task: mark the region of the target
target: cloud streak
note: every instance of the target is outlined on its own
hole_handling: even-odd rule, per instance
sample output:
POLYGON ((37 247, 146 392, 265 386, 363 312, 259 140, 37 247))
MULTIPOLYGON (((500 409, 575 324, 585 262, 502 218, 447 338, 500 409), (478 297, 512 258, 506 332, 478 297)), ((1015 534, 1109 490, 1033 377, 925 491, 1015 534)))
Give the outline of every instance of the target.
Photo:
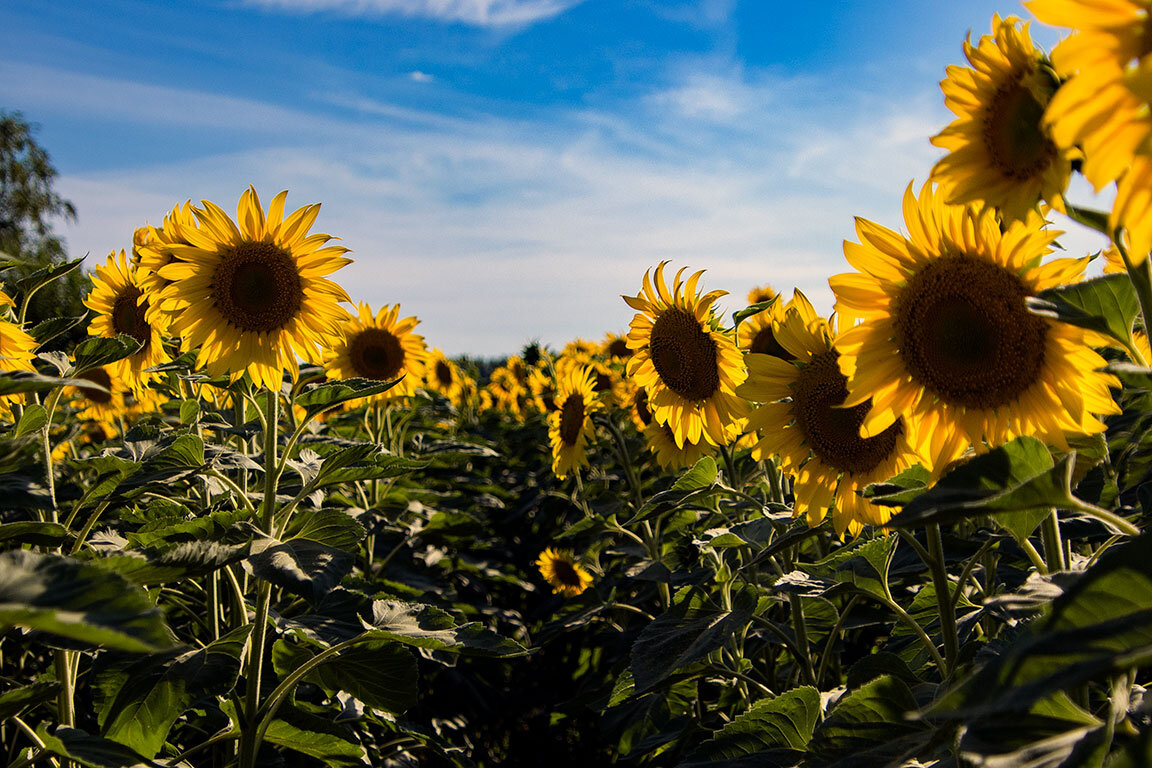
POLYGON ((559 15, 583 0, 248 0, 248 4, 285 11, 301 13, 335 12, 341 15, 372 18, 393 15, 424 18, 484 27, 503 27, 527 25, 559 15))

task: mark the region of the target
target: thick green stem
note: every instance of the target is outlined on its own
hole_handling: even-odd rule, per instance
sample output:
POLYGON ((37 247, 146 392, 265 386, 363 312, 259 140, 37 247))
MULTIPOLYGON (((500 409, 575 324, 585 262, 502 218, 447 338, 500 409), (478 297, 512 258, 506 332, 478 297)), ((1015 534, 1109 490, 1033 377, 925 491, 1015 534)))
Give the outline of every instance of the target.
POLYGON ((72 727, 75 723, 74 688, 74 678, 71 664, 73 652, 64 650, 55 650, 55 669, 57 680, 61 686, 57 702, 58 725, 72 727))
POLYGON ((1041 536, 1044 549, 1044 556, 1049 572, 1061 571, 1066 569, 1064 558, 1063 548, 1056 510, 1052 509, 1047 517, 1043 521, 1041 529, 1041 536))
POLYGON ((801 664, 805 677, 810 685, 817 686, 817 679, 813 667, 809 650, 809 643, 802 603, 802 598, 796 594, 790 594, 789 599, 793 623, 793 628, 796 636, 797 650, 800 655, 797 661, 801 664))
MULTIPOLYGON (((252 637, 246 672, 245 719, 240 740, 240 768, 255 768, 260 740, 257 713, 260 703, 261 676, 264 659, 270 601, 271 583, 261 580, 257 584, 257 596, 252 637)), ((266 404, 264 426, 265 487, 260 519, 261 531, 271 533, 274 514, 278 471, 277 451, 278 439, 278 394, 269 389, 266 393, 266 404)))
POLYGON ((930 557, 926 562, 931 571, 940 617, 947 671, 946 678, 950 676, 956 665, 958 653, 958 636, 951 596, 951 586, 947 576, 940 529, 937 523, 926 526, 928 548, 930 557))
POLYGON ((1130 280, 1137 295, 1141 309, 1141 314, 1145 330, 1152 328, 1149 323, 1152 318, 1152 258, 1145 257, 1140 264, 1135 264, 1122 243, 1118 232, 1112 238, 1121 256, 1130 280))

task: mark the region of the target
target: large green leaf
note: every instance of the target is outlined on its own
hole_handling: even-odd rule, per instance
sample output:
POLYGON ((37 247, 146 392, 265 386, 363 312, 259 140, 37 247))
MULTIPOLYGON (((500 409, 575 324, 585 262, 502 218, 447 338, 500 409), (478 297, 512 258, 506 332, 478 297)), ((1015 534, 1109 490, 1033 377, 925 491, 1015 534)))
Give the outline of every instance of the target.
POLYGON ((372 605, 372 619, 363 623, 368 633, 374 636, 419 648, 475 655, 505 657, 524 655, 526 651, 519 643, 496 633, 477 622, 470 622, 457 626, 451 615, 433 606, 390 600, 375 600, 372 605))
POLYGON ((6 371, 0 370, 0 396, 36 392, 42 392, 65 386, 81 386, 93 389, 103 389, 99 385, 86 379, 66 378, 55 377, 27 371, 6 371))
POLYGON ((271 722, 264 736, 265 741, 315 758, 327 766, 335 768, 363 768, 369 764, 366 751, 349 728, 335 724, 326 719, 287 707, 282 707, 277 718, 271 722))
POLYGON ((1139 302, 1129 277, 1124 273, 1099 277, 1047 290, 1041 293, 1038 298, 1029 300, 1029 308, 1032 312, 1064 322, 1097 331, 1111 336, 1122 344, 1129 343, 1133 323, 1140 310, 1139 302))
POLYGON ((316 603, 335 587, 350 572, 354 562, 354 555, 342 549, 305 538, 297 538, 281 541, 271 537, 263 537, 254 540, 251 545, 251 553, 246 563, 255 576, 316 603))
POLYGON ((802 566, 802 570, 816 578, 839 584, 851 585, 858 590, 881 599, 887 599, 888 572, 898 539, 894 536, 885 536, 842 548, 818 563, 808 566, 802 566))
POLYGON ((1152 573, 1147 565, 1152 561, 1152 534, 1145 533, 1129 542, 1109 548, 1098 561, 1053 602, 1050 614, 1034 623, 1009 646, 935 705, 932 714, 950 718, 1026 711, 1039 700, 1092 679, 1107 679, 1114 673, 1152 663, 1152 573))
POLYGON ((7 691, 0 696, 0 723, 14 716, 18 716, 31 707, 55 700, 62 687, 57 681, 37 682, 7 691))
POLYGON ((84 315, 72 317, 55 317, 44 320, 37 324, 31 329, 30 334, 36 341, 38 345, 44 345, 53 339, 67 332, 87 319, 88 315, 86 312, 84 315))
POLYGON ((115 337, 91 337, 80 342, 76 347, 73 354, 72 374, 77 375, 125 358, 139 350, 141 345, 139 341, 129 335, 121 334, 115 337))
POLYGON ((821 713, 820 694, 814 687, 802 686, 785 692, 775 698, 758 701, 746 712, 738 716, 718 731, 714 736, 692 752, 688 764, 702 763, 706 761, 727 760, 749 756, 775 749, 788 748, 801 751, 805 750, 821 713))
POLYGON ((937 522, 946 522, 977 515, 991 515, 1018 538, 1026 538, 1052 508, 1075 504, 1070 487, 1073 468, 1073 454, 1068 454, 1055 463, 1046 446, 1036 438, 1026 436, 971 459, 945 475, 935 486, 911 500, 887 525, 894 527, 908 527, 937 522))
POLYGON ((174 651, 125 660, 101 659, 93 684, 100 694, 97 712, 102 735, 131 748, 148 758, 155 757, 161 749, 173 724, 192 704, 197 697, 226 695, 235 684, 240 670, 240 658, 253 625, 247 625, 236 629, 201 649, 182 652, 174 651))
POLYGON ((21 437, 38 431, 44 427, 47 423, 47 413, 45 409, 42 405, 36 403, 32 403, 25 406, 19 420, 16 425, 14 432, 14 437, 21 437))
POLYGON ((162 584, 205 575, 244 558, 248 552, 247 544, 229 545, 212 541, 190 541, 163 547, 127 551, 115 554, 94 556, 93 560, 105 568, 121 574, 136 584, 162 584))
POLYGON ((704 658, 710 653, 720 648, 728 638, 744 628, 751 619, 755 604, 741 603, 729 611, 710 608, 698 592, 693 591, 647 625, 633 645, 631 655, 631 669, 638 694, 650 690, 665 680, 679 668, 704 658))
POLYGON ((8 546, 30 544, 38 546, 55 547, 72 538, 72 534, 62 524, 33 521, 22 521, 10 523, 0 524, 0 542, 8 546))
POLYGON ((714 459, 706 456, 700 459, 694 466, 683 473, 668 490, 656 494, 646 501, 629 523, 630 524, 651 519, 684 505, 700 501, 712 495, 722 493, 723 489, 715 485, 718 474, 718 468, 714 459))
MULTIPOLYGON (((908 716, 918 710, 917 701, 909 687, 900 679, 883 675, 850 692, 838 702, 826 719, 816 727, 810 746, 811 752, 823 763, 828 763, 845 757, 877 748, 890 748, 895 755, 902 751, 904 738, 929 728, 928 724, 909 720, 908 716)), ((887 761, 878 761, 873 765, 886 765, 887 761)))
POLYGON ((327 382, 308 387, 297 396, 294 404, 305 409, 309 418, 349 401, 385 392, 399 383, 400 379, 389 382, 385 382, 367 379, 347 379, 347 380, 327 382))
MULTIPOLYGON (((373 708, 399 714, 416 703, 418 692, 418 673, 416 661, 411 651, 404 646, 386 639, 381 638, 361 641, 325 660, 308 673, 303 679, 318 685, 331 695, 340 691, 346 692, 373 708)), ((279 676, 284 677, 316 655, 310 648, 281 641, 274 644, 272 656, 274 666, 279 676)))
POLYGON ((170 635, 160 611, 140 588, 131 584, 118 574, 69 558, 53 555, 41 555, 22 550, 0 553, 0 625, 14 625, 58 635, 93 646, 133 652, 150 652, 171 646, 170 635))
POLYGON ((90 768, 137 768, 142 765, 151 768, 165 768, 162 764, 144 757, 125 745, 75 728, 58 727, 53 734, 49 734, 46 726, 42 724, 36 731, 48 751, 63 758, 70 759, 90 768))

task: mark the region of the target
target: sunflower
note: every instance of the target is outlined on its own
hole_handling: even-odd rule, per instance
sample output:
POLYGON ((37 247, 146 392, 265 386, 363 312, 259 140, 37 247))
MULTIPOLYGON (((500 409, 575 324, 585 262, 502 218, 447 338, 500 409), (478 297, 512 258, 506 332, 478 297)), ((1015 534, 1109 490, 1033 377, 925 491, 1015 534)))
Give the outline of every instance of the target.
POLYGON ((215 377, 230 374, 233 382, 247 372, 256 386, 279 391, 285 370, 298 377, 297 355, 310 363, 319 363, 321 349, 337 347, 343 335, 341 325, 347 313, 338 303, 350 300, 343 289, 325 277, 350 262, 343 246, 326 246, 330 235, 307 233, 319 212, 319 204, 308 205, 284 217, 285 191, 274 197, 266 216, 254 189, 250 187, 240 197, 235 224, 220 207, 208 201, 192 210, 200 226, 180 230, 187 242, 156 243, 156 250, 172 260, 155 271, 158 278, 171 282, 160 291, 158 309, 172 316, 172 332, 181 336, 186 349, 199 348, 197 363, 215 377))
POLYGON ((400 382, 376 398, 389 399, 413 395, 424 379, 427 350, 423 337, 412 332, 419 321, 415 316, 399 319, 399 304, 381 307, 374 315, 369 304, 359 303, 356 315, 346 315, 343 327, 343 339, 325 351, 325 370, 331 379, 360 378, 381 381, 391 381, 403 376, 400 382))
POLYGON ((591 359, 598 351, 598 346, 595 342, 582 338, 576 338, 565 345, 561 351, 560 356, 566 358, 570 358, 579 362, 585 362, 591 359))
POLYGON ((1132 235, 1133 259, 1142 263, 1152 245, 1152 199, 1147 192, 1152 183, 1152 67, 1152 23, 1149 0, 1031 0, 1025 4, 1040 22, 1077 30, 1055 47, 1050 58, 1059 75, 1069 78, 1057 91, 1043 116, 1056 143, 1062 147, 1082 146, 1084 154, 1082 172, 1098 191, 1111 182, 1119 180, 1116 199, 1110 218, 1110 227, 1126 226, 1132 235))
POLYGON ((970 446, 999 445, 1021 435, 1033 435, 1066 449, 1065 433, 1097 433, 1105 427, 1094 415, 1118 412, 1108 388, 1119 384, 1114 377, 1098 371, 1106 362, 1087 344, 1084 330, 1029 313, 1025 300, 1045 289, 1081 279, 1088 259, 1061 258, 1042 264, 1059 232, 1043 228, 1039 217, 1011 224, 1003 233, 990 209, 946 205, 939 191, 926 184, 917 198, 909 184, 902 203, 910 239, 864 219, 856 220, 860 243, 845 242, 845 256, 860 272, 837 275, 829 279, 842 323, 861 317, 864 322, 843 332, 836 341, 841 371, 849 377, 847 407, 873 402, 861 428, 863 436, 880 436, 902 416, 915 448, 938 470, 970 446))
POLYGON ((842 407, 848 395, 847 382, 838 365, 839 352, 833 347, 834 326, 819 316, 806 297, 798 290, 777 332, 788 358, 754 353, 748 356, 749 377, 737 393, 759 404, 748 421, 759 439, 753 450, 754 457, 777 456, 783 469, 794 476, 795 516, 804 514, 810 527, 821 523, 830 510, 836 534, 859 534, 864 524, 885 524, 891 515, 886 508, 872 505, 858 494, 868 484, 887 479, 919 461, 909 443, 906 428, 899 418, 876 437, 860 437, 859 428, 870 408, 867 401, 849 408, 842 407))
POLYGON ((628 411, 629 417, 639 432, 643 432, 652 421, 652 415, 648 407, 648 399, 646 390, 638 385, 631 379, 625 379, 625 394, 623 400, 628 411))
POLYGON ((631 350, 628 348, 626 336, 610 332, 606 336, 600 347, 599 353, 603 358, 609 362, 621 363, 626 361, 632 354, 631 350))
POLYGON ((1007 219, 1023 219, 1044 199, 1059 210, 1063 209, 1062 196, 1070 180, 1072 149, 1058 150, 1040 120, 1057 87, 1055 76, 1042 54, 1033 46, 1027 24, 1014 17, 993 16, 991 36, 983 36, 975 47, 966 38, 963 51, 972 67, 948 66, 946 79, 940 83, 946 105, 958 118, 931 140, 933 144, 950 152, 933 167, 931 178, 943 187, 948 204, 980 202, 999 208, 1007 219))
POLYGON ((785 315, 786 305, 774 292, 769 298, 751 303, 755 304, 775 298, 776 300, 767 308, 744 319, 737 328, 737 342, 740 349, 746 353, 768 354, 788 359, 788 353, 775 338, 775 334, 785 315))
POLYGON ((632 319, 628 342, 634 353, 627 365, 627 374, 648 391, 649 409, 658 423, 669 424, 678 446, 703 439, 715 445, 725 445, 733 422, 745 415, 747 405, 733 392, 746 376, 741 354, 729 334, 722 331, 712 310, 714 302, 727 292, 715 291, 697 296, 696 288, 703 271, 695 272, 686 282, 682 278, 685 268, 677 272, 671 292, 664 280, 663 271, 668 262, 661 262, 655 271, 655 282, 645 273, 642 292, 634 297, 621 297, 639 313, 632 319))
POLYGON ((773 299, 777 297, 777 293, 772 286, 766 284, 754 288, 750 290, 747 297, 749 306, 765 302, 773 299))
POLYGON ((548 433, 553 456, 552 471, 561 480, 575 469, 588 464, 586 452, 587 441, 595 435, 590 415, 601 407, 595 388, 595 376, 590 368, 574 368, 559 375, 555 398, 557 409, 548 414, 548 433))
POLYGON ((111 366, 104 366, 81 373, 73 378, 89 381, 99 387, 69 386, 64 389, 64 393, 68 396, 78 420, 89 420, 98 422, 106 427, 113 436, 119 433, 117 427, 121 418, 126 417, 131 395, 131 388, 128 383, 117 375, 111 366))
POLYGON ((545 367, 536 367, 531 369, 529 375, 528 386, 533 406, 541 413, 549 413, 558 409, 555 399, 556 391, 555 377, 545 367))
POLYGON ((97 314, 88 327, 91 336, 112 337, 125 333, 141 343, 140 349, 128 357, 110 364, 114 374, 135 390, 143 390, 157 376, 144 370, 171 360, 164 348, 163 339, 168 319, 162 315, 149 313, 150 305, 138 276, 138 268, 129 262, 123 250, 119 254, 111 253, 104 265, 97 265, 92 279, 93 287, 83 304, 97 314))
POLYGON ((428 356, 426 368, 426 387, 430 390, 443 395, 447 400, 455 405, 459 405, 462 391, 462 379, 457 365, 446 357, 443 351, 438 348, 433 348, 428 356))
POLYGON ((548 547, 540 556, 536 563, 543 578, 552 588, 554 593, 569 597, 576 597, 591 585, 593 578, 579 563, 571 550, 548 547))
POLYGON ((649 450, 653 454, 658 465, 665 470, 673 471, 691 467, 702 457, 714 453, 716 449, 703 440, 699 442, 684 441, 682 445, 678 445, 669 425, 650 422, 642 431, 649 450))
MULTIPOLYGON (((174 207, 164 218, 162 226, 158 228, 147 224, 134 230, 132 260, 136 267, 137 280, 147 298, 156 296, 171 282, 159 276, 159 270, 171 262, 173 257, 167 247, 174 245, 190 245, 189 234, 197 229, 197 221, 190 200, 174 207)), ((152 300, 150 312, 156 313, 156 302, 152 300)))
MULTIPOLYGON (((35 371, 33 360, 39 343, 18 324, 3 318, 14 305, 12 299, 0 290, 0 371, 35 371)), ((24 402, 24 395, 0 396, 0 416, 11 417, 9 402, 24 402)))

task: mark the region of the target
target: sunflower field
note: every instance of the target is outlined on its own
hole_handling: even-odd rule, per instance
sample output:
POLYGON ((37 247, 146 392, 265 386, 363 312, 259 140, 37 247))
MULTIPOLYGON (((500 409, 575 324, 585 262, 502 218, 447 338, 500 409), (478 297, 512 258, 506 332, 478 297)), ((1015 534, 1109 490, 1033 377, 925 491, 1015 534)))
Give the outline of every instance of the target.
POLYGON ((402 307, 357 305, 339 282, 349 250, 313 228, 320 205, 289 209, 284 191, 265 205, 250 187, 232 213, 209 201, 178 204, 88 273, 87 316, 26 321, 36 292, 82 267, 79 259, 13 278, 9 260, 0 277, 0 734, 7 766, 660 766, 694 768, 901 766, 1152 766, 1152 544, 1152 349, 1152 22, 1148 0, 1029 0, 1034 20, 1070 30, 1050 54, 1034 46, 1026 19, 997 16, 940 85, 955 120, 930 140, 946 152, 885 224, 858 218, 843 245, 847 271, 830 277, 835 312, 824 317, 801 291, 751 290, 746 308, 725 317, 702 271, 661 262, 636 279, 631 327, 552 349, 535 343, 493 367, 430 349, 402 307), (1112 246, 1098 254, 1063 252, 1057 221, 1106 234, 1112 246), (1092 210, 1067 197, 1073 176, 1115 196, 1110 210, 1092 210), (61 352, 50 343, 80 326, 88 338, 61 352))

